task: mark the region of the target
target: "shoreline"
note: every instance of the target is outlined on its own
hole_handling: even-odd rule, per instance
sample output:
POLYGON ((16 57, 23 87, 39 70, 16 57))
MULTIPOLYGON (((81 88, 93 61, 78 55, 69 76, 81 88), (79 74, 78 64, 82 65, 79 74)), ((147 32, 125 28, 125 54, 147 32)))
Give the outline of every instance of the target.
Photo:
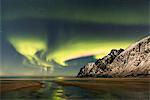
POLYGON ((42 87, 42 83, 37 81, 38 82, 33 81, 29 81, 15 80, 4 80, 6 81, 1 81, 0 84, 0 93, 2 93, 16 90, 26 88, 38 88, 42 87))
MULTIPOLYGON (((78 87, 90 90, 107 91, 115 90, 122 91, 130 90, 134 92, 139 91, 148 91, 149 89, 150 78, 75 78, 65 79, 66 78, 62 79, 52 80, 51 81, 47 79, 46 81, 52 82, 61 86, 67 87, 71 86, 78 87)), ((43 87, 44 83, 40 82, 43 80, 0 80, 0 92, 1 94, 17 90, 29 89, 30 90, 35 90, 39 89, 43 87)))
POLYGON ((97 80, 99 79, 94 80, 90 79, 92 80, 78 81, 74 82, 68 81, 58 80, 60 81, 55 81, 55 83, 63 86, 74 86, 87 89, 92 90, 90 89, 95 90, 103 90, 101 91, 110 90, 117 90, 115 89, 121 90, 125 90, 138 91, 142 91, 149 90, 150 77, 147 81, 147 79, 132 79, 134 80, 130 79, 115 79, 111 78, 113 79, 105 79, 97 80))
POLYGON ((30 81, 47 80, 53 81, 58 80, 128 80, 128 79, 132 80, 130 79, 135 80, 146 80, 146 79, 150 81, 150 77, 132 77, 128 78, 130 77, 126 78, 122 77, 123 78, 119 77, 121 78, 101 78, 87 77, 80 78, 76 77, 60 77, 62 78, 56 77, 53 78, 49 77, 44 77, 30 78, 19 78, 15 77, 17 78, 0 78, 0 82, 3 81, 10 81, 8 80, 13 81, 17 80, 24 81, 25 80, 30 81))

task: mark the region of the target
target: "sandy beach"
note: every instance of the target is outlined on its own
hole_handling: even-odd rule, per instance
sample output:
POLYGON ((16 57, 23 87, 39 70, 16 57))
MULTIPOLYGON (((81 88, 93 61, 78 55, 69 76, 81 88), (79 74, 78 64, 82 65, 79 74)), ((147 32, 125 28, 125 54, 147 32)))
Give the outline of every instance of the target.
POLYGON ((23 80, 25 81, 21 80, 10 80, 12 81, 8 80, 10 81, 6 80, 8 81, 1 81, 0 84, 0 92, 6 92, 15 90, 19 89, 28 88, 32 89, 31 88, 33 89, 34 87, 34 89, 42 87, 42 83, 41 83, 38 81, 33 81, 23 80))
POLYGON ((60 80, 56 81, 55 82, 60 85, 65 86, 76 86, 82 88, 90 89, 99 90, 110 90, 117 89, 121 90, 119 89, 126 90, 131 89, 131 91, 141 91, 148 90, 150 79, 150 78, 97 78, 97 79, 95 78, 91 79, 93 78, 85 79, 85 82, 84 80, 83 82, 84 78, 80 78, 82 79, 78 79, 78 81, 74 82, 60 80))

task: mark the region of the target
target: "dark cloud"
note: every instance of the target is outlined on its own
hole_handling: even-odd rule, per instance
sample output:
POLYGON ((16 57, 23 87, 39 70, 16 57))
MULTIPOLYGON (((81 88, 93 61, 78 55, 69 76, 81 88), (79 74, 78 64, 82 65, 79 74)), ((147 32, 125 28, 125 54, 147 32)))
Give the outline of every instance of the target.
POLYGON ((88 0, 61 0, 28 0, 24 1, 14 0, 2 0, 2 19, 10 20, 27 18, 31 18, 50 19, 60 19, 72 21, 81 22, 86 22, 101 23, 128 24, 148 24, 148 11, 149 13, 148 7, 149 5, 148 0, 124 0, 126 1, 118 0, 102 0, 98 1, 88 0))

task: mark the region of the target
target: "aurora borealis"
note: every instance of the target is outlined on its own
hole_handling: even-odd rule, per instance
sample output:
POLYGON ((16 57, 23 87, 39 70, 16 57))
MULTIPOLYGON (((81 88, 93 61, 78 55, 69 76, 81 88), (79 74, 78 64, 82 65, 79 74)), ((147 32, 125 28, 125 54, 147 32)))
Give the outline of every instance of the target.
POLYGON ((89 62, 93 61, 106 55, 113 49, 126 48, 132 43, 141 38, 149 34, 149 0, 127 0, 123 1, 119 0, 107 0, 103 1, 85 0, 26 0, 22 1, 18 0, 2 0, 1 27, 1 50, 0 75, 49 75, 53 76, 66 75, 75 75, 83 65, 89 62), (50 72, 41 72, 40 68, 50 68, 50 72))

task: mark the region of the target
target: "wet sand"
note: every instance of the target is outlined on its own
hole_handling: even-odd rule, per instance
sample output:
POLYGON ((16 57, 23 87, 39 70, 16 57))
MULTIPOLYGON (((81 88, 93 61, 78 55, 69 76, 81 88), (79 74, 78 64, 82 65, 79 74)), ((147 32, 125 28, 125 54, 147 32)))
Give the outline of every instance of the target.
MULTIPOLYGON (((123 90, 128 90, 130 89, 132 91, 142 91, 149 90, 150 84, 150 78, 65 78, 63 79, 53 80, 54 83, 64 86, 74 86, 82 88, 98 90, 104 90, 102 91, 122 89, 123 90)), ((42 83, 38 80, 2 80, 0 83, 0 92, 6 92, 15 90, 19 89, 28 88, 41 88, 44 84, 42 83)))
POLYGON ((60 78, 53 78, 55 79, 46 78, 46 80, 43 80, 30 78, 30 80, 24 79, 12 80, 1 80, 0 85, 0 91, 3 99, 9 100, 15 100, 19 98, 25 98, 28 100, 29 98, 33 100, 37 98, 41 98, 38 100, 43 100, 43 99, 47 100, 51 100, 53 98, 61 98, 60 94, 64 96, 64 97, 70 99, 68 100, 78 99, 76 100, 81 100, 89 98, 103 98, 108 98, 108 100, 135 100, 149 100, 150 91, 150 78, 70 78, 62 77, 60 78))
POLYGON ((0 82, 0 92, 7 92, 16 90, 20 89, 29 88, 33 89, 31 88, 38 88, 42 87, 42 83, 41 83, 37 81, 32 81, 24 80, 26 81, 20 80, 6 80, 8 81, 5 80, 4 82, 4 80, 0 82))
POLYGON ((115 90, 119 89, 120 91, 120 89, 123 90, 140 91, 145 91, 145 90, 149 91, 150 83, 150 78, 103 78, 99 79, 101 78, 93 79, 91 78, 87 79, 81 78, 83 79, 78 79, 78 81, 74 82, 68 81, 64 81, 62 80, 54 81, 58 84, 64 86, 74 86, 82 88, 90 89, 99 90, 104 90, 104 91, 116 89, 115 90))

